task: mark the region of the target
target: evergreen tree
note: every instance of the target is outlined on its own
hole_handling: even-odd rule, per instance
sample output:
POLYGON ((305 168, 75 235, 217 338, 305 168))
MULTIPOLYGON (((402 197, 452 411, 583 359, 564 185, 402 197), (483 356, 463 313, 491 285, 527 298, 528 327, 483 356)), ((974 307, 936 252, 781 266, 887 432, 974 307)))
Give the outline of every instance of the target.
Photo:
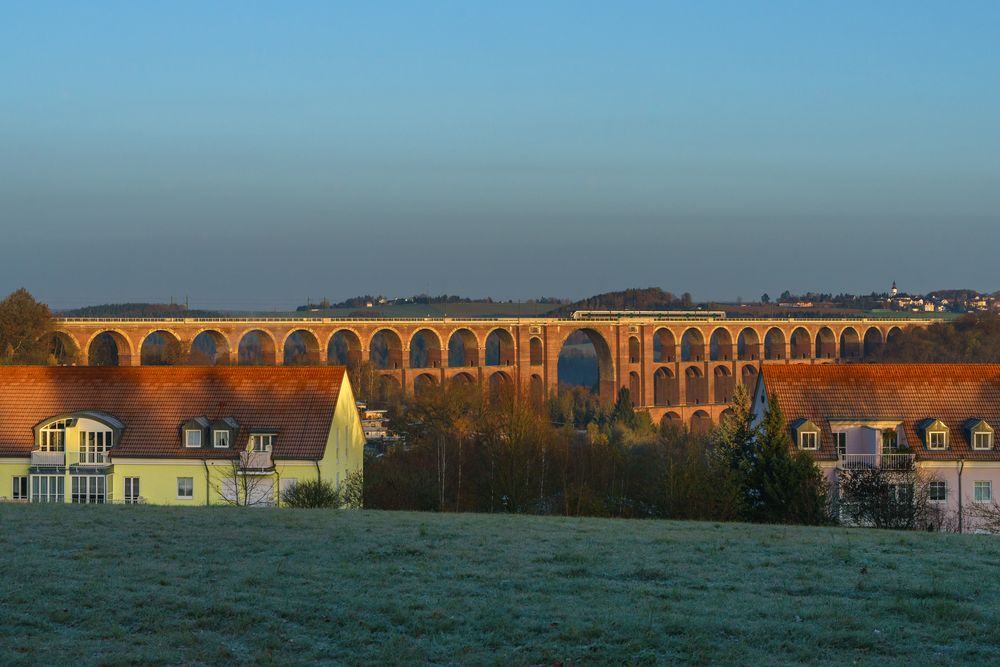
POLYGON ((712 433, 711 440, 714 455, 723 463, 734 470, 739 470, 743 461, 749 457, 754 438, 754 430, 751 425, 752 414, 751 409, 751 399, 747 390, 743 384, 736 386, 730 406, 731 414, 724 416, 719 425, 712 433))

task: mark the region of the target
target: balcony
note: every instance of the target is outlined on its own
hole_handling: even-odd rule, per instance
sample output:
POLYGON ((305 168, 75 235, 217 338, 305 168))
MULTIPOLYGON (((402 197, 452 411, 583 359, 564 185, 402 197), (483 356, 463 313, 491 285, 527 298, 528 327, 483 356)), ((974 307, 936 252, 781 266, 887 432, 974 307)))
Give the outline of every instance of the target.
POLYGON ((70 465, 93 466, 106 466, 111 464, 110 452, 101 451, 94 451, 90 452, 71 452, 70 457, 70 465))
POLYGON ((913 467, 914 454, 900 453, 883 453, 879 454, 839 454, 838 459, 838 468, 846 470, 872 469, 877 468, 889 470, 908 470, 913 467))
POLYGON ((31 452, 30 463, 31 466, 56 466, 61 467, 65 465, 66 455, 65 451, 52 451, 34 450, 31 452))
POLYGON ((244 468, 248 470, 269 470, 274 467, 271 454, 271 451, 249 451, 242 457, 244 468))

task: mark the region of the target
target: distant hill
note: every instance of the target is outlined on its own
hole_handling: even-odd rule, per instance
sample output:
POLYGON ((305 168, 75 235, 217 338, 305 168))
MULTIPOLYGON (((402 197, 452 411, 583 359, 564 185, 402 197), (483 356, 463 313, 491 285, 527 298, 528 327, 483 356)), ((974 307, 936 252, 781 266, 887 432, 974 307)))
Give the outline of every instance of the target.
POLYGON ((694 307, 691 295, 687 292, 679 297, 658 287, 634 288, 600 294, 552 309, 546 315, 557 316, 567 316, 578 310, 655 310, 688 309, 694 307))
POLYGON ((175 317, 217 317, 222 314, 214 311, 190 310, 179 304, 129 303, 121 304, 105 304, 62 311, 56 314, 65 317, 108 317, 131 318, 175 317))

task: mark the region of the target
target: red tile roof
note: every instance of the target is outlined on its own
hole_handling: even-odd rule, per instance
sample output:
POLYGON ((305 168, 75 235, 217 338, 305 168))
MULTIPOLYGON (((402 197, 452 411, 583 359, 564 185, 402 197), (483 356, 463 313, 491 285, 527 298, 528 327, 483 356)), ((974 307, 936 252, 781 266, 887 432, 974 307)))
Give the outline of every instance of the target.
POLYGON ((0 456, 27 456, 34 446, 33 426, 47 418, 76 411, 105 411, 126 425, 119 441, 111 451, 113 457, 219 457, 219 451, 182 448, 180 426, 186 420, 203 415, 211 419, 234 417, 241 427, 236 443, 246 443, 252 430, 272 429, 277 433, 272 454, 275 459, 320 459, 323 455, 344 374, 343 367, 50 367, 0 366, 0 456))
POLYGON ((1000 364, 863 364, 771 365, 765 364, 759 380, 769 394, 776 394, 783 414, 789 424, 800 417, 813 421, 822 429, 818 458, 836 458, 829 419, 901 420, 906 440, 921 460, 966 458, 971 459, 1000 460, 1000 453, 996 446, 1000 439, 1000 364), (948 450, 927 450, 917 425, 927 418, 939 419, 950 428, 948 450), (983 419, 998 432, 992 450, 972 450, 964 424, 972 417, 983 419))

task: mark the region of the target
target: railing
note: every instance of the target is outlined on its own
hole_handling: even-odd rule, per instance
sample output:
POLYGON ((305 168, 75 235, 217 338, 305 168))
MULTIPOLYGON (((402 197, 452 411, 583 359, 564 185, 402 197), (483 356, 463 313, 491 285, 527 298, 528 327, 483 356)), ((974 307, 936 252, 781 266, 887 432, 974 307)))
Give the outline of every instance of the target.
POLYGON ((271 451, 248 451, 243 459, 245 468, 253 470, 264 470, 273 468, 273 464, 271 451))
POLYGON ((914 454, 896 453, 884 453, 880 454, 839 454, 838 459, 838 468, 850 470, 863 469, 872 469, 877 468, 893 470, 906 470, 912 467, 914 459, 914 454))
POLYGON ((76 452, 72 453, 71 464, 88 465, 95 466, 108 465, 111 463, 110 452, 76 452))
POLYGON ((66 461, 66 455, 65 451, 54 451, 32 450, 30 460, 30 465, 35 466, 64 466, 66 461))
MULTIPOLYGON (((57 322, 89 324, 139 323, 326 323, 335 324, 345 322, 369 323, 374 322, 500 322, 519 324, 523 322, 539 323, 557 323, 587 321, 632 322, 636 320, 716 321, 720 317, 708 315, 713 311, 691 311, 685 315, 631 316, 610 316, 605 319, 577 318, 572 317, 518 316, 485 317, 467 316, 367 317, 287 316, 265 316, 255 317, 241 316, 195 317, 190 318, 178 317, 56 317, 57 322)), ((809 315, 805 314, 795 316, 739 316, 725 318, 728 326, 744 322, 808 322, 814 324, 822 322, 884 322, 907 323, 915 321, 938 322, 948 319, 935 314, 925 317, 874 315, 844 315, 833 317, 823 314, 809 315)))

